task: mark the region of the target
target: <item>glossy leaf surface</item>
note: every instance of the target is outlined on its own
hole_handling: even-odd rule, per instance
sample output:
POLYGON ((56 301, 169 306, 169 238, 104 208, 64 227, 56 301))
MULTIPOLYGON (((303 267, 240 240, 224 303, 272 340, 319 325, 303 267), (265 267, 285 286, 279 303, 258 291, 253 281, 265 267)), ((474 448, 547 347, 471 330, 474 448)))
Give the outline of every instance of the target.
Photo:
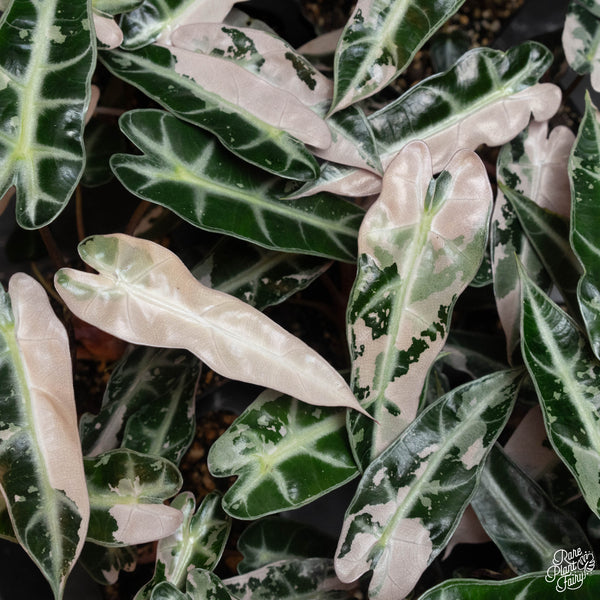
POLYGON ((596 224, 600 214, 598 203, 600 191, 600 116, 588 97, 585 112, 569 163, 569 172, 573 198, 571 232, 571 240, 572 246, 583 268, 583 274, 577 285, 577 298, 595 357, 600 357, 600 268, 598 258, 600 238, 596 224))
POLYGON ((119 180, 133 193, 145 199, 166 207, 197 227, 225 233, 274 249, 320 255, 341 260, 354 260, 357 230, 364 213, 362 209, 341 199, 323 195, 300 202, 279 199, 285 194, 286 183, 279 179, 266 178, 258 171, 249 167, 225 151, 211 138, 201 131, 182 122, 165 111, 130 111, 120 119, 120 125, 124 132, 145 154, 140 156, 118 154, 112 157, 111 165, 119 180))
POLYGON ((458 148, 474 149, 482 143, 492 146, 504 144, 526 127, 532 112, 536 120, 546 120, 556 112, 560 103, 560 89, 550 84, 535 85, 550 65, 552 56, 548 49, 536 42, 526 42, 506 52, 485 48, 477 48, 467 53, 448 71, 430 77, 414 86, 397 100, 370 116, 369 120, 374 130, 382 161, 385 167, 399 150, 411 140, 422 139, 428 144, 433 156, 434 172, 438 172, 458 148))
POLYGON ((135 569, 137 562, 137 556, 134 548, 129 546, 119 547, 111 547, 101 546, 92 542, 87 542, 84 546, 79 561, 80 563, 95 581, 106 586, 115 584, 121 571, 131 572, 135 569))
MULTIPOLYGON (((100 57, 105 66, 115 75, 140 89, 148 96, 179 117, 211 132, 232 152, 245 160, 270 172, 291 179, 306 180, 314 178, 318 172, 317 163, 301 142, 282 130, 269 124, 238 106, 235 100, 226 100, 217 92, 206 90, 193 79, 176 71, 177 59, 167 47, 152 45, 133 52, 125 52, 118 50, 103 52, 100 57)), ((206 63, 204 70, 210 69, 214 80, 219 80, 222 68, 219 58, 199 55, 206 63)))
MULTIPOLYGON (((574 140, 574 134, 566 127, 557 127, 548 134, 548 122, 535 122, 500 150, 497 163, 498 180, 509 188, 533 200, 537 205, 565 217, 570 214, 570 195, 567 168, 568 155, 574 140)), ((492 216, 491 239, 491 249, 493 257, 494 291, 498 311, 507 340, 507 353, 510 358, 519 342, 520 328, 520 296, 519 279, 514 255, 516 254, 530 276, 544 289, 548 287, 549 281, 542 264, 525 235, 515 212, 503 193, 499 189, 492 216)))
POLYGON ((336 50, 334 67, 335 87, 332 111, 344 108, 382 89, 404 70, 418 50, 445 21, 460 8, 464 0, 423 0, 419 2, 402 0, 387 1, 379 0, 359 0, 343 31, 336 50))
POLYGON ((281 561, 248 573, 224 580, 226 587, 237 600, 271 600, 275 597, 279 600, 296 600, 301 597, 313 600, 349 600, 355 597, 351 592, 354 586, 341 583, 334 573, 333 560, 318 558, 299 560, 281 561))
POLYGON ((223 508, 235 518, 250 519, 302 506, 354 478, 357 474, 345 431, 345 415, 342 411, 312 407, 268 389, 257 398, 229 429, 214 442, 209 451, 208 466, 213 475, 218 477, 239 476, 223 498, 223 508))
POLYGON ((187 597, 191 600, 237 600, 229 592, 224 584, 216 575, 209 571, 200 569, 194 569, 188 574, 186 587, 187 593, 187 597))
POLYGON ((386 172, 381 196, 369 210, 360 228, 358 274, 352 291, 347 314, 352 363, 352 387, 357 398, 379 424, 358 415, 349 415, 351 438, 360 465, 364 468, 416 417, 422 390, 429 368, 444 345, 454 302, 477 272, 484 253, 492 195, 484 166, 476 155, 468 151, 459 151, 437 180, 432 179, 431 159, 425 144, 416 141, 404 149, 386 172))
POLYGON ((193 569, 202 569, 211 570, 215 568, 223 552, 231 527, 231 521, 221 508, 221 497, 219 493, 214 492, 206 496, 197 510, 194 495, 190 492, 183 492, 172 501, 170 506, 183 512, 183 521, 180 527, 171 535, 158 541, 154 578, 136 594, 135 600, 145 600, 153 597, 153 591, 162 581, 167 581, 180 590, 184 590, 188 573, 193 569))
POLYGON ((134 348, 126 354, 113 370, 105 391, 101 409, 97 416, 87 412, 81 417, 79 426, 82 447, 86 456, 92 457, 120 446, 123 441, 123 433, 127 424, 125 446, 144 453, 151 453, 150 449, 166 442, 165 436, 167 428, 175 422, 178 435, 179 442, 168 444, 169 455, 165 457, 176 462, 191 435, 185 414, 193 414, 194 391, 200 372, 200 364, 195 357, 182 350, 169 350, 141 346, 134 348), (166 419, 158 432, 155 427, 161 423, 151 423, 157 419, 166 419), (127 423, 134 414, 137 425, 127 423), (135 439, 126 440, 133 435, 135 439))
POLYGON ((113 16, 117 14, 128 12, 140 6, 145 0, 92 0, 92 5, 93 9, 101 13, 113 16))
POLYGON ((333 556, 335 549, 335 540, 318 529, 305 524, 278 517, 267 517, 249 524, 241 533, 238 542, 238 548, 243 557, 237 568, 239 573, 243 574, 281 560, 290 560, 315 557, 327 558, 333 556))
POLYGON ((83 131, 85 111, 90 98, 90 80, 95 61, 95 48, 88 10, 88 0, 46 0, 42 2, 26 1, 11 2, 0 23, 0 198, 13 184, 17 191, 16 217, 20 226, 27 229, 39 228, 51 222, 66 205, 82 173, 84 165, 83 131))
POLYGON ((175 465, 165 459, 155 456, 143 455, 131 450, 120 449, 105 453, 97 457, 84 459, 86 478, 89 491, 91 512, 87 539, 99 544, 109 546, 129 545, 143 543, 171 535, 182 523, 182 512, 161 503, 177 493, 182 485, 182 477, 175 465))
POLYGON ((56 599, 61 599, 67 577, 82 548, 88 523, 90 511, 78 434, 68 337, 63 325, 57 318, 41 285, 27 275, 19 272, 10 279, 8 294, 0 289, 0 362, 1 376, 0 409, 2 416, 0 428, 0 484, 14 533, 21 545, 35 562, 50 584, 56 599))
POLYGON ((260 310, 284 301, 295 293, 305 288, 328 269, 331 262, 316 257, 271 251, 233 238, 225 238, 218 242, 209 255, 192 269, 192 273, 203 285, 229 294, 238 298, 260 310))
POLYGON ((448 542, 474 492, 478 477, 489 449, 504 427, 514 404, 522 373, 517 370, 499 372, 454 389, 422 412, 413 422, 366 470, 346 514, 335 560, 336 573, 343 582, 354 581, 372 569, 373 573, 369 588, 369 599, 393 600, 405 597, 412 589, 425 569, 448 542))
MULTIPOLYGON (((598 92, 600 88, 600 15, 595 15, 587 8, 575 2, 571 1, 568 6, 562 37, 562 42, 566 59, 572 69, 580 74, 590 73, 591 86, 598 92)), ((596 13, 599 10, 596 4, 596 13)))
POLYGON ((586 572, 586 576, 582 578, 582 584, 578 587, 567 587, 567 579, 559 576, 546 580, 547 572, 532 573, 504 581, 490 581, 471 579, 456 579, 445 582, 433 588, 421 596, 419 600, 516 600, 536 600, 541 597, 550 600, 557 600, 567 597, 571 600, 593 600, 597 595, 600 584, 600 571, 586 572))
POLYGON ((575 477, 589 507, 598 515, 600 511, 600 395, 598 388, 600 365, 588 345, 586 338, 571 319, 522 273, 521 280, 523 299, 522 334, 522 353, 529 372, 534 382, 542 408, 550 442, 575 477))
POLYGON ((582 552, 592 552, 591 547, 583 531, 574 517, 556 507, 542 489, 509 459, 499 446, 495 446, 490 452, 481 476, 477 490, 471 502, 484 528, 496 544, 512 569, 519 574, 523 574, 546 569, 551 565, 555 553, 561 549, 581 548, 582 552))
POLYGON ((168 43, 171 33, 179 27, 188 23, 194 23, 221 22, 235 3, 242 0, 221 0, 217 3, 212 0, 144 0, 143 4, 135 10, 123 16, 121 25, 126 37, 123 47, 129 49, 139 48, 156 40, 160 37, 163 42, 168 43))
POLYGON ((569 223, 565 218, 539 206, 535 202, 516 191, 508 188, 499 183, 499 187, 517 215, 520 224, 542 264, 560 291, 563 298, 574 315, 578 313, 576 293, 577 283, 581 269, 569 243, 569 223))
POLYGON ((188 349, 223 376, 289 393, 310 404, 317 402, 321 405, 348 406, 362 410, 342 377, 320 355, 258 311, 239 300, 221 292, 207 288, 198 282, 174 253, 155 243, 121 234, 108 236, 92 236, 78 246, 83 260, 98 271, 98 275, 69 269, 60 269, 55 279, 57 289, 70 309, 82 318, 106 331, 133 343, 188 349))

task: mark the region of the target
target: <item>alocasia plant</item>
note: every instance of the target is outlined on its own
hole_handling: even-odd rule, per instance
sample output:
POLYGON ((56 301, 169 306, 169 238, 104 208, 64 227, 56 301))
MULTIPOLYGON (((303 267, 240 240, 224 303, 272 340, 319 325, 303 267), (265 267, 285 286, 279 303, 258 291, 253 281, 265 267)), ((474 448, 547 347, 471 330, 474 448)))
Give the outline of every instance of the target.
MULTIPOLYGON (((358 0, 344 26, 298 48, 281 37, 280 22, 248 0, 0 0, 0 225, 17 223, 5 250, 33 273, 6 277, 0 300, 0 537, 22 546, 49 583, 45 597, 72 598, 67 579, 77 562, 105 587, 147 559, 138 545, 160 540, 149 556, 154 565, 121 600, 414 599, 598 597, 600 584, 594 553, 600 551, 600 250, 600 121, 593 93, 566 111, 567 96, 575 89, 598 89, 599 0, 572 1, 561 16, 564 31, 504 48, 471 45, 447 21, 474 3, 460 0, 358 0), (220 403, 237 409, 235 422, 207 447, 198 447, 206 412, 220 403), (487 543, 481 561, 461 558, 456 545, 487 543), (201 489, 189 474, 200 456, 206 463, 201 489), (227 378, 245 382, 233 403, 227 378), (579 74, 562 98, 567 68, 579 74), (439 71, 425 76, 428 55, 439 71), (318 527, 301 520, 319 515, 318 527)), ((296 2, 279 0, 284 13, 297 9, 296 2)))

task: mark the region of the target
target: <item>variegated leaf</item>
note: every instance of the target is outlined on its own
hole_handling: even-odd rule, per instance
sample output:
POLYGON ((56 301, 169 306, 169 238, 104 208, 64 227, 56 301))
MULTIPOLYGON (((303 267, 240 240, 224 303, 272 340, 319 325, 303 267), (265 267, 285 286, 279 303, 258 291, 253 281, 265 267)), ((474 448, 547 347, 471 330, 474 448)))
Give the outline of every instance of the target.
POLYGON ((381 196, 369 210, 360 228, 358 273, 350 299, 347 316, 352 364, 352 387, 357 398, 378 423, 358 415, 348 415, 354 453, 363 469, 415 418, 427 372, 445 343, 454 303, 476 273, 483 258, 492 199, 492 193, 484 166, 478 157, 470 151, 459 151, 437 180, 432 179, 431 158, 424 142, 413 142, 404 149, 386 172, 381 196))
POLYGON ((100 545, 115 546, 138 544, 156 540, 172 534, 181 525, 183 517, 181 511, 161 503, 177 493, 182 485, 182 477, 175 465, 169 461, 160 457, 145 455, 126 449, 119 449, 101 454, 97 457, 83 459, 90 498, 91 513, 87 539, 100 545))
POLYGON ((345 431, 345 413, 308 406, 291 397, 286 397, 272 390, 266 390, 238 418, 230 428, 213 443, 208 454, 209 471, 216 477, 239 476, 223 497, 223 508, 235 518, 250 519, 303 506, 354 478, 357 474, 345 431))
POLYGON ((495 146, 505 144, 528 125, 532 112, 538 122, 552 117, 560 105, 561 96, 560 89, 552 84, 536 84, 552 62, 552 53, 542 45, 534 42, 526 42, 506 52, 485 48, 477 48, 465 54, 448 71, 430 77, 416 85, 397 99, 369 117, 385 168, 402 147, 412 140, 419 139, 426 141, 432 153, 435 172, 439 172, 457 148, 474 149, 481 144, 495 146))
POLYGON ((151 449, 157 450, 159 455, 177 462, 196 426, 185 417, 192 415, 195 388, 200 372, 200 365, 197 359, 185 351, 140 346, 129 351, 114 369, 104 394, 101 410, 97 416, 87 412, 81 417, 79 427, 82 447, 85 455, 91 457, 116 448, 121 444, 134 450, 152 454, 151 449), (166 442, 167 429, 176 421, 179 443, 174 444, 170 442, 166 448, 159 447, 166 442), (151 427, 146 431, 142 420, 165 419, 158 431, 151 427), (123 434, 126 424, 128 429, 123 439, 123 434), (129 423, 130 418, 138 424, 129 423), (161 454, 164 449, 169 455, 161 454), (137 429, 141 424, 142 430, 137 429))
MULTIPOLYGON (((529 127, 501 149, 497 163, 497 177, 500 182, 526 196, 542 207, 565 217, 570 214, 570 193, 566 166, 574 138, 573 132, 563 126, 557 127, 548 134, 548 123, 533 121, 529 127)), ((530 276, 543 288, 548 288, 549 280, 541 262, 525 236, 514 210, 500 189, 493 210, 490 244, 493 258, 494 290, 498 312, 506 337, 507 355, 511 357, 519 342, 520 318, 520 294, 518 274, 514 258, 516 254, 530 276)))
POLYGON ((362 209, 342 199, 323 195, 301 202, 280 199, 286 192, 286 183, 280 179, 266 178, 257 170, 249 167, 222 149, 215 141, 198 129, 182 122, 166 112, 153 110, 129 111, 120 120, 120 127, 132 141, 146 153, 142 156, 117 154, 112 157, 111 165, 119 180, 133 193, 145 199, 166 207, 194 225, 208 230, 222 232, 274 249, 318 255, 347 261, 354 259, 357 230, 364 213, 362 209))
POLYGON ((101 546, 92 542, 88 542, 84 545, 79 562, 86 570, 95 581, 105 586, 114 585, 117 581, 121 571, 131 572, 136 568, 137 562, 137 556, 135 548, 127 546, 121 547, 111 547, 101 546))
POLYGON ((277 517, 267 517, 252 523, 242 531, 238 540, 238 548, 243 557, 242 561, 237 565, 238 573, 243 574, 281 560, 290 560, 314 557, 328 558, 333 556, 336 544, 334 539, 328 536, 318 529, 305 524, 277 517))
POLYGON ((220 0, 216 2, 212 0, 145 0, 139 8, 123 16, 121 26, 125 34, 125 40, 123 47, 129 49, 137 49, 159 39, 162 43, 170 43, 171 33, 181 26, 194 23, 220 23, 225 17, 235 3, 245 0, 220 0))
POLYGON ((333 86, 330 80, 319 72, 307 59, 293 49, 287 42, 271 33, 246 27, 234 27, 220 23, 197 23, 177 28, 171 36, 171 44, 189 51, 212 55, 230 61, 247 70, 278 89, 286 90, 306 106, 312 107, 317 113, 324 114, 332 95, 333 86))
POLYGON ((338 577, 345 582, 355 581, 370 570, 374 570, 368 591, 370 600, 395 600, 405 597, 412 589, 425 569, 448 542, 474 492, 487 453, 505 425, 514 404, 522 374, 520 370, 498 372, 456 388, 423 411, 407 429, 366 469, 357 491, 347 511, 335 559, 335 567, 338 577))
POLYGON ((123 35, 121 30, 114 19, 110 16, 106 16, 95 12, 93 14, 94 29, 101 49, 112 49, 117 47, 122 43, 123 35))
POLYGON ((55 277, 55 284, 61 296, 71 310, 95 326, 133 343, 190 350, 211 368, 224 376, 279 390, 312 404, 352 407, 363 411, 342 376, 317 353, 260 312, 241 301, 221 292, 207 288, 197 281, 175 254, 155 243, 121 234, 107 236, 93 236, 80 243, 79 252, 83 260, 100 273, 95 274, 62 268, 55 277))
POLYGON ((331 112, 341 109, 377 92, 387 85, 404 70, 419 49, 447 19, 459 9, 465 0, 432 0, 410 1, 359 0, 342 34, 336 50, 334 68, 335 84, 334 97, 331 112))
POLYGON ((600 571, 592 571, 594 567, 594 561, 593 556, 587 556, 584 561, 590 567, 583 570, 576 580, 569 581, 567 576, 551 571, 549 576, 547 571, 532 573, 511 579, 500 581, 469 579, 452 579, 439 584, 422 595, 418 600, 516 600, 537 600, 541 598, 563 598, 567 597, 571 600, 589 600, 596 596, 600 583, 600 571))
POLYGON ((558 454, 574 475, 586 501, 595 514, 600 515, 600 393, 598 389, 600 378, 600 364, 589 347, 585 337, 570 317, 546 296, 521 270, 521 281, 523 301, 522 326, 522 353, 529 372, 534 382, 542 408, 550 442, 558 454))
MULTIPOLYGON (((62 598, 65 582, 82 548, 90 514, 90 509, 79 441, 68 338, 64 327, 55 315, 43 287, 28 275, 17 273, 10 280, 8 294, 0 288, 0 486, 16 538, 37 565, 52 587, 55 599, 62 598)), ((10 534, 4 517, 6 534, 10 534)))
POLYGON ((593 351, 600 358, 600 263, 598 259, 600 244, 600 237, 598 233, 597 220, 600 216, 598 201, 600 194, 600 116, 588 96, 586 102, 586 109, 569 163, 569 172, 573 199, 571 229, 571 242, 573 249, 583 268, 583 274, 577 285, 577 298, 593 351))
POLYGON ((176 587, 172 584, 168 582, 162 582, 155 587, 152 591, 150 598, 152 600, 189 600, 189 596, 181 591, 176 587))
POLYGON ((231 520, 221 509, 221 496, 217 491, 206 496, 197 510, 194 495, 190 492, 184 492, 171 501, 171 507, 183 512, 183 521, 180 527, 171 535, 158 541, 155 571, 152 580, 142 587, 136 595, 134 600, 150 600, 154 589, 162 582, 167 581, 180 590, 185 589, 186 579, 192 569, 214 570, 223 552, 231 527, 231 520))
POLYGON ((352 593, 356 586, 344 584, 336 577, 332 559, 311 558, 299 560, 281 561, 236 577, 229 578, 223 581, 230 593, 238 600, 296 600, 303 598, 314 600, 351 600, 356 596, 352 593))
POLYGON ((84 165, 83 131, 86 108, 90 98, 90 81, 95 62, 95 50, 88 0, 45 0, 41 2, 24 0, 11 3, 0 22, 0 198, 13 184, 17 191, 16 217, 20 226, 27 229, 39 228, 52 221, 66 205, 83 171, 84 165))
POLYGON ((509 459, 498 445, 491 450, 481 476, 477 490, 471 501, 473 507, 481 523, 500 550, 510 567, 519 575, 548 568, 552 563, 553 556, 560 549, 580 548, 584 552, 591 552, 592 548, 583 531, 574 517, 556 507, 542 489, 509 459))
MULTIPOLYGON (((592 86, 596 91, 600 91, 600 14, 595 15, 587 8, 578 3, 571 1, 568 6, 565 22, 562 34, 562 42, 566 60, 571 68, 579 74, 585 74, 590 73, 590 81, 592 86)), ((597 6, 595 11, 600 12, 597 6)))
POLYGON ((236 600, 229 592, 224 584, 216 575, 209 571, 200 569, 194 569, 188 573, 186 589, 189 600, 236 600))
POLYGON ((579 313, 576 294, 577 284, 581 270, 580 266, 569 242, 569 223, 565 218, 539 206, 532 200, 520 193, 505 186, 499 182, 498 186, 514 210, 519 220, 520 225, 541 262, 560 292, 571 313, 575 315, 579 313))
POLYGON ((144 0, 92 0, 92 6, 94 10, 104 14, 113 16, 122 13, 128 12, 138 7, 144 3, 144 0))
POLYGON ((234 238, 228 237, 218 242, 209 255, 192 269, 192 273, 203 285, 229 294, 238 298, 260 310, 281 303, 300 290, 304 289, 327 270, 332 263, 316 257, 270 251, 234 238))
MULTIPOLYGON (((168 47, 151 45, 134 52, 114 50, 101 53, 100 59, 114 75, 139 88, 148 96, 179 117, 211 132, 231 151, 245 160, 270 172, 291 179, 306 180, 314 178, 319 171, 316 161, 301 142, 276 126, 270 125, 238 105, 235 89, 233 98, 229 100, 222 97, 218 90, 206 90, 192 78, 179 74, 177 67, 177 58, 168 47)), ((219 82, 234 87, 242 82, 235 79, 231 80, 224 78, 222 61, 215 57, 195 55, 205 63, 205 76, 211 70, 212 82, 218 87, 219 82)), ((255 98, 254 102, 265 102, 265 98, 255 98)))

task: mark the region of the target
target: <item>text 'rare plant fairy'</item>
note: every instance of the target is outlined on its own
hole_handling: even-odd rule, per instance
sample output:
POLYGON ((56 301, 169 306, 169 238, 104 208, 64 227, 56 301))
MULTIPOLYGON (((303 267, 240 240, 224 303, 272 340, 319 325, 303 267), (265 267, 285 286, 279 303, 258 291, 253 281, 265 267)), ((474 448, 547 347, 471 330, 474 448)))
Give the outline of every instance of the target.
POLYGON ((456 28, 465 15, 493 18, 493 3, 458 0, 358 0, 342 30, 326 31, 303 45, 285 41, 275 7, 300 24, 299 0, 280 0, 267 9, 250 0, 7 0, 0 3, 0 231, 14 229, 3 250, 31 274, 3 272, 0 305, 0 537, 22 546, 49 584, 44 593, 57 600, 74 597, 68 578, 77 563, 90 574, 90 599, 104 589, 133 600, 453 599, 592 598, 600 593, 600 443, 600 119, 595 103, 600 86, 600 0, 572 0, 562 13, 562 29, 508 47, 476 44, 456 28), (231 414, 236 415, 202 447, 208 419, 231 414), (307 510, 335 516, 319 528, 306 522, 307 510), (475 553, 454 551, 458 544, 482 544, 475 553))

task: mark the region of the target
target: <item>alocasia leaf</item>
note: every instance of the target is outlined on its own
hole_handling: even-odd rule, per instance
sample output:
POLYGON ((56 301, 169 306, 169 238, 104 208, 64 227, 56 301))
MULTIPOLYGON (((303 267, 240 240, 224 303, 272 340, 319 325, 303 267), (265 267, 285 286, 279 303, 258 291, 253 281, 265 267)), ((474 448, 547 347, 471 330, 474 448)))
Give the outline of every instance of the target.
POLYGON ((23 0, 11 3, 0 22, 0 198, 13 184, 17 191, 16 217, 20 226, 27 229, 39 228, 51 222, 66 205, 83 171, 84 165, 83 131, 86 108, 90 98, 90 81, 95 62, 95 46, 88 8, 89 0, 45 0, 41 2, 23 0))
POLYGON ((243 0, 220 0, 216 2, 212 0, 145 0, 140 7, 122 17, 121 26, 125 34, 124 48, 131 49, 139 48, 160 38, 163 43, 169 43, 171 33, 179 27, 191 23, 217 23, 221 22, 235 3, 243 0))
POLYGON ((80 317, 108 332, 134 343, 163 347, 184 348, 194 353, 211 368, 224 376, 279 390, 312 404, 353 407, 363 412, 345 381, 320 355, 257 310, 229 295, 207 288, 198 282, 174 253, 155 243, 121 234, 93 236, 80 243, 79 252, 83 260, 100 273, 95 274, 62 268, 55 277, 56 287, 69 308, 80 317))
POLYGON ((596 222, 600 214, 598 203, 600 191, 600 176, 598 169, 600 162, 600 116, 588 96, 586 102, 586 109, 572 153, 569 163, 569 172, 573 199, 571 227, 571 242, 573 249, 583 268, 583 274, 577 285, 577 298, 594 354, 600 358, 600 268, 598 258, 600 239, 596 222))
MULTIPOLYGON (((537 205, 534 201, 522 194, 505 186, 500 181, 497 185, 514 210, 519 220, 520 225, 527 237, 528 241, 536 252, 537 256, 556 285, 572 314, 578 314, 576 290, 581 269, 569 243, 569 224, 567 219, 537 205)), ((513 254, 512 260, 516 262, 513 254)))
POLYGON ((542 408, 550 442, 558 454, 576 478, 585 500, 596 515, 600 515, 600 390, 600 364, 590 349, 586 339, 573 320, 543 293, 521 270, 521 283, 523 300, 522 323, 522 353, 529 372, 533 380, 542 408))
POLYGON ((117 154, 112 157, 111 165, 118 178, 132 193, 168 208, 192 224, 205 229, 222 232, 274 249, 318 255, 343 260, 354 260, 357 230, 364 213, 361 208, 342 199, 323 195, 300 202, 285 200, 286 183, 280 179, 270 178, 240 161, 224 150, 215 140, 198 129, 182 122, 166 112, 154 110, 129 111, 120 120, 120 127, 134 143, 146 153, 142 156, 117 154))
POLYGON ((238 600, 295 600, 302 598, 313 600, 349 600, 356 597, 352 592, 355 586, 351 584, 344 584, 336 577, 332 559, 311 558, 299 560, 281 561, 250 572, 223 581, 230 593, 238 600))
POLYGON ((10 280, 8 294, 0 288, 0 486, 16 538, 38 566, 50 584, 57 600, 61 599, 67 577, 81 550, 87 529, 90 510, 77 427, 77 419, 72 379, 68 337, 63 325, 55 315, 43 287, 28 275, 17 273, 10 280))
POLYGON ((262 394, 239 416, 231 427, 212 444, 208 456, 208 466, 211 473, 218 477, 239 476, 223 497, 223 508, 235 518, 250 519, 302 506, 356 477, 357 472, 348 443, 345 427, 345 415, 343 411, 312 407, 268 389, 262 394))
MULTIPOLYGON (((533 121, 529 127, 501 149, 497 162, 497 177, 499 182, 531 199, 541 207, 566 217, 570 214, 570 195, 567 168, 568 156, 574 140, 574 134, 565 126, 555 127, 548 136, 548 122, 533 121)), ((516 254, 530 276, 543 288, 548 288, 549 279, 537 255, 526 238, 515 212, 500 189, 493 210, 490 243, 493 260, 494 291, 498 312, 506 337, 507 354, 510 358, 519 342, 520 320, 520 293, 518 273, 514 258, 516 254)))
POLYGON ((600 583, 600 571, 593 571, 593 557, 586 557, 589 565, 589 569, 585 569, 579 574, 573 574, 573 580, 568 581, 568 575, 548 575, 547 571, 533 573, 502 581, 495 581, 471 579, 452 579, 442 583, 429 590, 418 599, 421 600, 516 600, 537 600, 541 598, 558 599, 567 597, 571 600, 591 600, 596 597, 600 583))
POLYGON ((432 152, 435 172, 439 171, 457 148, 474 148, 483 143, 492 146, 504 144, 526 127, 532 112, 536 120, 547 120, 557 111, 561 97, 560 90, 555 86, 548 84, 535 85, 552 62, 552 53, 540 43, 526 42, 506 52, 487 48, 477 48, 465 54, 447 71, 430 77, 416 85, 397 99, 369 117, 380 151, 381 159, 385 166, 405 144, 414 139, 424 139, 432 152))
MULTIPOLYGON (((138 425, 141 419, 170 417, 164 425, 171 425, 179 407, 183 407, 193 401, 195 388, 200 372, 200 364, 196 357, 183 350, 155 348, 140 346, 129 351, 113 370, 105 391, 99 415, 89 413, 82 414, 79 425, 81 442, 85 456, 96 456, 103 452, 117 448, 123 440, 123 432, 127 424, 131 435, 134 425, 127 422, 136 412, 138 425)), ((148 454, 150 446, 165 443, 164 435, 157 436, 151 431, 137 439, 126 441, 127 447, 148 454)), ((194 430, 194 422, 184 423, 190 419, 183 419, 178 427, 181 443, 169 446, 169 452, 175 451, 174 455, 164 456, 175 462, 189 436, 189 425, 194 430)))
POLYGON ((514 404, 522 374, 521 369, 498 372, 456 388, 425 409, 401 435, 380 455, 367 468, 346 514, 335 560, 336 573, 343 582, 352 582, 373 569, 369 590, 370 600, 394 600, 405 597, 412 589, 422 573, 449 540, 474 492, 487 453, 506 423, 514 404))
POLYGON ((432 179, 431 157, 424 143, 415 141, 405 148, 386 172, 382 194, 369 210, 360 228, 358 272, 348 307, 347 319, 352 362, 352 387, 357 398, 378 423, 360 416, 348 415, 351 439, 359 464, 364 468, 413 420, 417 412, 422 388, 429 368, 444 345, 455 301, 477 272, 484 253, 492 194, 484 166, 478 157, 470 151, 459 151, 437 179, 432 179))
POLYGON ((121 43, 123 39, 123 34, 116 22, 111 16, 106 16, 94 12, 93 15, 94 29, 99 43, 99 47, 103 49, 112 49, 118 47, 121 43))
POLYGON ((116 546, 137 544, 155 540, 171 535, 182 523, 182 513, 177 509, 164 505, 163 501, 175 495, 182 485, 182 477, 175 465, 169 461, 160 457, 145 455, 126 449, 119 449, 101 454, 97 457, 84 459, 86 478, 90 496, 90 522, 87 537, 90 541, 107 546, 116 546))
POLYGON ((331 112, 344 108, 382 89, 404 70, 419 49, 447 19, 459 9, 464 0, 382 0, 359 0, 342 34, 336 50, 334 67, 335 85, 334 97, 331 112))
POLYGON ((181 591, 175 586, 169 582, 161 582, 153 589, 149 600, 189 600, 189 596, 181 591))
POLYGON ((574 517, 556 507, 541 488, 509 459, 499 446, 495 446, 490 452, 481 476, 477 490, 471 501, 482 525, 501 551, 507 562, 516 573, 523 574, 546 569, 552 564, 552 560, 557 550, 564 549, 579 548, 584 552, 591 552, 591 547, 582 529, 574 517))
POLYGON ((317 113, 324 114, 332 94, 332 82, 322 74, 305 58, 279 37, 267 32, 245 27, 234 27, 218 23, 197 23, 177 28, 170 37, 172 45, 191 51, 214 56, 230 61, 256 75, 276 88, 286 90, 306 106, 314 108, 317 113))
POLYGON ((227 236, 219 241, 207 257, 191 270, 192 274, 205 286, 222 291, 238 298, 260 310, 282 302, 295 293, 305 288, 327 270, 332 263, 316 257, 271 251, 227 236))
MULTIPOLYGON (((578 3, 571 1, 568 6, 565 22, 562 34, 562 42, 566 59, 572 69, 580 74, 590 73, 590 82, 595 91, 600 91, 600 14, 595 14, 578 3)), ((595 12, 599 12, 597 3, 595 12)))
POLYGON ((155 588, 163 581, 167 581, 180 590, 184 589, 188 573, 193 569, 204 569, 211 570, 215 568, 223 552, 231 527, 231 520, 221 509, 221 495, 216 491, 205 497, 197 511, 194 495, 190 492, 183 492, 172 501, 170 506, 183 512, 183 523, 174 533, 158 542, 154 578, 139 590, 134 600, 149 600, 155 588))
MULTIPOLYGON (((177 60, 168 47, 152 45, 133 52, 113 50, 101 53, 100 59, 113 74, 140 89, 148 96, 179 117, 211 132, 231 151, 245 160, 270 172, 290 179, 307 180, 312 179, 318 174, 318 166, 314 158, 300 141, 278 127, 270 125, 238 105, 235 94, 230 101, 222 97, 218 91, 210 91, 203 88, 192 78, 182 75, 176 70, 177 60)), ((235 87, 236 81, 223 78, 221 61, 215 57, 197 55, 205 63, 210 60, 211 65, 204 65, 211 70, 212 81, 226 83, 235 87)), ((256 102, 265 102, 264 98, 255 98, 256 102)))
POLYGON ((242 532, 238 540, 238 548, 243 557, 242 561, 237 565, 238 573, 243 574, 281 560, 289 560, 316 557, 332 557, 335 550, 335 540, 331 538, 318 529, 305 524, 278 517, 267 517, 251 523, 242 532))

